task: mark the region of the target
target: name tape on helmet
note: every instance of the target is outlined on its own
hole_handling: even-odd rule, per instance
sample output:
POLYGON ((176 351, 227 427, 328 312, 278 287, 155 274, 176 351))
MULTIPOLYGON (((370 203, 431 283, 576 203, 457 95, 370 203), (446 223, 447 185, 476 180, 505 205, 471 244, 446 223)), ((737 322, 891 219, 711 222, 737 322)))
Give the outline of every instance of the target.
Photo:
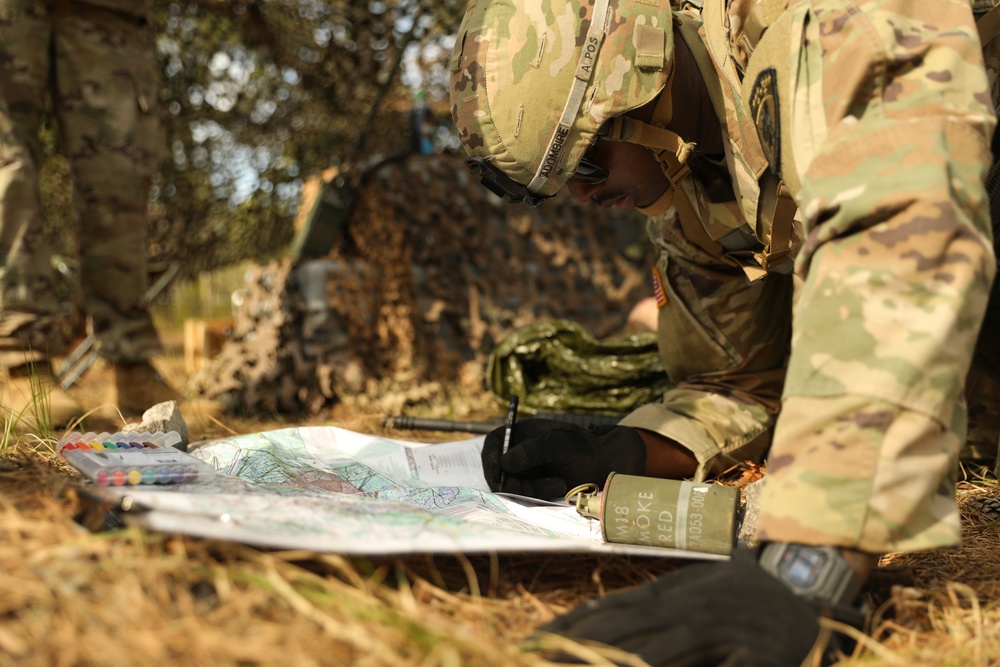
POLYGON ((605 36, 609 10, 609 0, 598 0, 595 4, 593 18, 584 42, 584 47, 579 57, 575 76, 558 124, 545 151, 545 156, 527 188, 530 192, 535 193, 542 187, 551 175, 563 162, 568 144, 567 140, 584 98, 587 85, 593 76, 596 59, 605 36))
POLYGON ((593 74, 597 56, 603 41, 604 36, 603 33, 599 35, 588 34, 585 41, 575 76, 579 80, 589 82, 593 74))
POLYGON ((560 125, 556 129, 551 143, 544 159, 539 173, 546 179, 550 177, 562 160, 563 154, 566 147, 566 141, 572 128, 560 125))

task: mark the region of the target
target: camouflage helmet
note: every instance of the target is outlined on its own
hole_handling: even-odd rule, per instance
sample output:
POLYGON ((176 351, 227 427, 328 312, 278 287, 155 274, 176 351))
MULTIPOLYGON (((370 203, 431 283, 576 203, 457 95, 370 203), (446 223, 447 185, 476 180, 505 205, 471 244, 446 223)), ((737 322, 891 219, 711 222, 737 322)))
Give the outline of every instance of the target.
POLYGON ((673 60, 673 36, 669 0, 469 0, 450 64, 452 113, 460 138, 470 157, 467 161, 494 193, 534 205, 553 194, 576 173, 583 157, 605 122, 652 101, 666 84, 673 60))

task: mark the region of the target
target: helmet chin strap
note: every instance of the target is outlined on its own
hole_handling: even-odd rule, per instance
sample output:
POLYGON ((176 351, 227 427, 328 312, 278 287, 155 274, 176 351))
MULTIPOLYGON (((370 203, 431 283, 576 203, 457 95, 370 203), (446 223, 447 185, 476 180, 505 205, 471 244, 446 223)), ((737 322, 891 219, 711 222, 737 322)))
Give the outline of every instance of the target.
POLYGON ((674 191, 673 187, 668 186, 660 197, 646 207, 637 207, 636 210, 645 215, 651 217, 656 217, 666 212, 673 205, 674 197, 674 191))
POLYGON ((637 209, 647 216, 660 215, 669 209, 674 200, 674 195, 681 182, 690 172, 687 161, 696 144, 685 140, 676 133, 666 129, 672 117, 672 94, 673 72, 671 72, 663 91, 659 96, 649 123, 624 116, 620 116, 612 120, 607 135, 602 138, 633 143, 646 147, 652 152, 669 182, 669 186, 659 198, 647 206, 637 209))

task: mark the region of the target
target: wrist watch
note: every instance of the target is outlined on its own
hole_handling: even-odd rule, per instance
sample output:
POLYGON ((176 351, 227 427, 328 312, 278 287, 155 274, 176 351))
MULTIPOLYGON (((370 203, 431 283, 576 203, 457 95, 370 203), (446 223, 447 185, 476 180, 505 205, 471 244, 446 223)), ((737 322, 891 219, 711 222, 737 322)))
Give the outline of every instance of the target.
POLYGON ((861 582, 854 570, 842 555, 839 548, 831 546, 813 546, 771 541, 762 548, 759 560, 760 567, 786 585, 794 592, 803 597, 836 605, 851 605, 860 592, 861 582))

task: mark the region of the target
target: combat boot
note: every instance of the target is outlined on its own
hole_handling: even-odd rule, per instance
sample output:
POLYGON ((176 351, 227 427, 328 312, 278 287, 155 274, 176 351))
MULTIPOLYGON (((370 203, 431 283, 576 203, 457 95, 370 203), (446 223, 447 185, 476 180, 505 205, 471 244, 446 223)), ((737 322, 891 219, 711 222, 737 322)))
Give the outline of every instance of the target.
POLYGON ((5 381, 0 391, 0 432, 10 423, 12 432, 42 432, 69 426, 84 414, 83 407, 58 384, 52 374, 47 362, 43 361, 28 365, 7 368, 5 381))
POLYGON ((116 362, 112 364, 114 375, 114 385, 111 401, 125 417, 139 417, 149 408, 157 404, 168 401, 175 401, 179 403, 184 400, 184 396, 172 387, 148 361, 139 362, 116 362))

